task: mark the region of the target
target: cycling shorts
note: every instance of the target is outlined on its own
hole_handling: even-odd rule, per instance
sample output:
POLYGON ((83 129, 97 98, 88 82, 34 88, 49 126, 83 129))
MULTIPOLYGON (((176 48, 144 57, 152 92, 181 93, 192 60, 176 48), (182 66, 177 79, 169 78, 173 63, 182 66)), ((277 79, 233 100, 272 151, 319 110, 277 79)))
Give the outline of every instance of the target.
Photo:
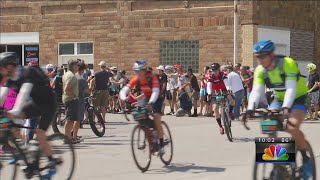
MULTIPOLYGON (((308 100, 308 96, 307 95, 303 95, 305 96, 302 96, 296 99, 295 100, 291 108, 291 110, 300 110, 304 112, 305 113, 307 113, 307 105, 306 105, 308 100)), ((271 103, 269 107, 269 109, 271 109, 280 110, 282 106, 282 103, 284 103, 278 100, 279 99, 274 98, 274 99, 271 103)))
POLYGON ((46 131, 49 127, 55 116, 56 110, 56 103, 54 102, 49 104, 44 104, 38 105, 34 103, 30 103, 25 106, 22 111, 27 117, 27 119, 37 119, 39 122, 39 129, 46 131))

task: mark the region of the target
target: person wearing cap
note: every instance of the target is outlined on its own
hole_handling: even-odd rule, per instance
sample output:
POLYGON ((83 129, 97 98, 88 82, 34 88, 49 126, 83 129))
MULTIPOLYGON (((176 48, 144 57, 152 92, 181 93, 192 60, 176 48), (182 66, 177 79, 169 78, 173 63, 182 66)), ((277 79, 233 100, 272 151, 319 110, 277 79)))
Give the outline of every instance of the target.
POLYGON ((117 104, 118 96, 120 89, 120 84, 122 83, 116 83, 121 80, 120 79, 121 77, 119 73, 118 75, 118 70, 116 66, 112 66, 110 69, 113 75, 110 79, 110 84, 111 82, 109 89, 109 93, 112 98, 111 105, 111 112, 113 113, 120 112, 120 110, 116 108, 117 104))
POLYGON ((46 73, 47 77, 51 80, 50 81, 55 77, 56 73, 55 68, 53 64, 47 64, 46 67, 47 72, 46 73))
POLYGON ((177 111, 178 109, 178 107, 176 102, 177 92, 175 88, 176 84, 177 84, 177 80, 176 79, 171 77, 171 76, 173 72, 173 66, 169 65, 168 64, 165 68, 165 72, 167 76, 167 80, 166 95, 166 99, 168 100, 170 107, 170 112, 165 115, 174 115, 174 109, 175 107, 177 111))
POLYGON ((191 87, 191 89, 192 93, 191 98, 193 105, 194 109, 194 113, 190 116, 193 117, 197 117, 198 115, 197 111, 198 101, 200 97, 200 89, 197 78, 196 77, 193 73, 193 70, 190 68, 188 68, 187 71, 187 76, 189 77, 190 81, 185 84, 191 87))
MULTIPOLYGON (((157 76, 158 75, 160 86, 160 92, 159 97, 161 97, 164 102, 165 97, 166 89, 168 81, 167 75, 163 72, 165 72, 165 67, 162 65, 161 65, 157 67, 158 72, 157 76)), ((162 116, 164 113, 164 108, 165 106, 163 102, 162 112, 162 116)))
POLYGON ((104 122, 105 122, 105 118, 107 109, 109 94, 109 81, 112 76, 113 76, 111 72, 107 71, 108 70, 107 65, 105 61, 101 61, 98 65, 100 66, 100 71, 96 72, 94 77, 90 82, 89 88, 93 93, 94 96, 93 101, 93 106, 96 108, 100 108, 104 122))

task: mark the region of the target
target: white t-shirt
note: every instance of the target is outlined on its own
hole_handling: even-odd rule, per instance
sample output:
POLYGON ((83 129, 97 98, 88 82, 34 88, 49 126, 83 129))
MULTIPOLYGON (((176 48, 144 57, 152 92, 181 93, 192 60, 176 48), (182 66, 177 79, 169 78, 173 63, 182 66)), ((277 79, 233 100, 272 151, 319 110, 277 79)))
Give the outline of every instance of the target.
POLYGON ((167 85, 167 90, 174 90, 175 87, 177 83, 177 78, 173 77, 170 77, 170 74, 167 74, 168 79, 167 77, 168 82, 167 85))
POLYGON ((242 81, 240 75, 233 71, 234 72, 231 72, 227 75, 228 81, 225 82, 227 90, 232 90, 233 93, 238 92, 236 91, 242 90, 244 89, 242 81))
POLYGON ((177 77, 178 82, 177 83, 177 87, 180 88, 184 86, 188 81, 188 78, 186 76, 178 74, 178 79, 177 77))

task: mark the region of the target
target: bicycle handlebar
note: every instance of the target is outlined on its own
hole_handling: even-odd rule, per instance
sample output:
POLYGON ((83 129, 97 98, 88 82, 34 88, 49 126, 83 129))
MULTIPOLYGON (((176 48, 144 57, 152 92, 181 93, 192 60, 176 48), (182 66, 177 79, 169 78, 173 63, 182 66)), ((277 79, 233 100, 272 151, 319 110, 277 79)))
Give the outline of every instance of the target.
POLYGON ((244 113, 242 113, 242 121, 244 126, 247 130, 251 130, 250 129, 247 124, 247 117, 249 112, 253 114, 253 115, 250 116, 256 118, 262 118, 266 119, 267 117, 271 115, 274 116, 281 116, 283 115, 278 112, 276 112, 266 109, 262 108, 264 109, 258 109, 247 112, 249 111, 247 111, 244 113), (254 115, 254 113, 256 113, 260 115, 261 116, 258 116, 254 115))

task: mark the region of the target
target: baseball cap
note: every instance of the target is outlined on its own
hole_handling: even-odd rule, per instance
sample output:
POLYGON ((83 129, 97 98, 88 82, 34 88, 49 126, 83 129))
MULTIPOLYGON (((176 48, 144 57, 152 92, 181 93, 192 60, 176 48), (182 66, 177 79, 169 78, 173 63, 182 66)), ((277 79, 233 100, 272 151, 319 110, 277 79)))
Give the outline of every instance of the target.
POLYGON ((98 65, 101 66, 107 66, 106 62, 104 61, 100 61, 98 65))
POLYGON ((155 69, 160 70, 164 71, 165 69, 166 68, 162 65, 159 66, 155 69))

